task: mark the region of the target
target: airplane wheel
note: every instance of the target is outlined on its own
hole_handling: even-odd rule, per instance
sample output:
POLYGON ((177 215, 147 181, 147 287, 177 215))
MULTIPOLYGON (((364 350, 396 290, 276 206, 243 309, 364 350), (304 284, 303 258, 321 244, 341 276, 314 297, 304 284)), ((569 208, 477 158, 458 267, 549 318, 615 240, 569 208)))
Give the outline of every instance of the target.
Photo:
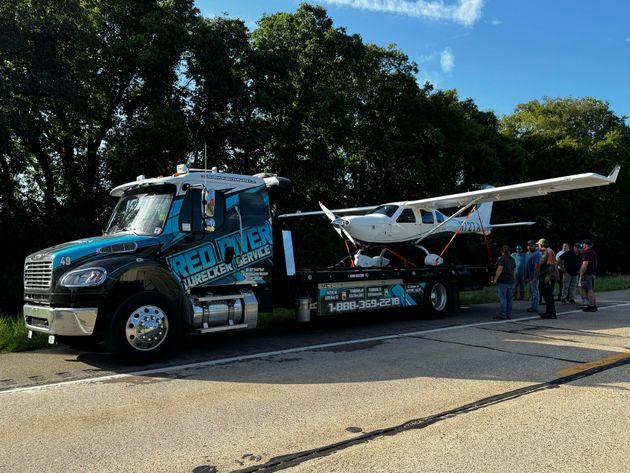
POLYGON ((436 281, 427 283, 424 294, 425 312, 432 318, 442 318, 447 314, 450 306, 449 303, 449 288, 448 284, 442 281, 436 281))

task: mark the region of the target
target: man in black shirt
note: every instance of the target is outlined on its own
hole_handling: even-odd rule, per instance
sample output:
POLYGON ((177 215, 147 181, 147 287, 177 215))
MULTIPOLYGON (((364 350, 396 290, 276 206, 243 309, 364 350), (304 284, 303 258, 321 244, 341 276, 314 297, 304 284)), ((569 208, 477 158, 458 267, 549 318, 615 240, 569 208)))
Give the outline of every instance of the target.
POLYGON ((582 309, 584 312, 596 312, 598 309, 596 303, 596 299, 594 291, 594 283, 596 276, 598 261, 597 256, 593 249, 592 250, 593 242, 589 239, 585 239, 583 242, 584 249, 582 252, 582 260, 580 269, 581 285, 582 289, 587 293, 588 299, 588 306, 582 309))
POLYGON ((575 243, 573 247, 573 251, 567 251, 558 257, 558 262, 559 268, 563 273, 563 282, 561 296, 561 300, 563 304, 570 303, 575 305, 575 295, 577 286, 579 271, 581 264, 582 257, 581 254, 581 247, 580 243, 575 243))

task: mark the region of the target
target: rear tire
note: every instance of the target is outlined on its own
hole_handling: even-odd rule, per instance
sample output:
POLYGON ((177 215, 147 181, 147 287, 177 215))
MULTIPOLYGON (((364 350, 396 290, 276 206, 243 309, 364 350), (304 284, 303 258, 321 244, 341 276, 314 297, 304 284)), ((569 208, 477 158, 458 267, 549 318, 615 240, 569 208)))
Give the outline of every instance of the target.
POLYGON ((161 359, 174 349, 181 330, 181 321, 173 303, 169 298, 157 292, 145 292, 134 293, 114 309, 109 328, 106 333, 106 345, 109 351, 126 363, 141 364, 161 359))
POLYGON ((434 281, 426 284, 424 292, 424 302, 425 312, 430 318, 437 319, 445 317, 451 306, 449 302, 450 298, 449 284, 443 281, 434 281))

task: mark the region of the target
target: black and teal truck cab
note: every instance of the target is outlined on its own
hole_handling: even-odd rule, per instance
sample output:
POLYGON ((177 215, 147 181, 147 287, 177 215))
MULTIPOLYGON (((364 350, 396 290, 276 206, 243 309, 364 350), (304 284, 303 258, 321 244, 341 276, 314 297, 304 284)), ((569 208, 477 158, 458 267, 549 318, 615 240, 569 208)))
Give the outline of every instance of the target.
POLYGON ((348 313, 416 307, 437 317, 457 309, 459 290, 480 288, 490 283, 489 267, 468 265, 431 267, 407 265, 364 268, 353 266, 297 268, 290 229, 273 232, 269 196, 274 188, 285 189, 291 186, 290 180, 272 174, 242 175, 192 169, 180 164, 173 176, 147 179, 143 176, 113 189, 110 194, 119 199, 103 235, 74 241, 36 252, 26 258, 24 270, 24 320, 30 336, 35 332, 48 334, 50 343, 60 342, 73 346, 86 346, 103 340, 110 351, 129 362, 147 362, 168 353, 185 334, 256 328, 259 312, 279 307, 293 307, 298 321, 307 322, 313 316, 330 316, 348 313))
POLYGON ((28 331, 47 333, 52 344, 56 339, 71 345, 84 345, 104 338, 108 348, 114 353, 140 361, 151 359, 168 351, 182 332, 231 330, 256 327, 259 302, 269 305, 273 255, 273 243, 268 189, 273 186, 288 187, 289 180, 268 174, 250 176, 189 169, 181 164, 173 176, 147 179, 143 176, 113 189, 110 194, 119 199, 103 235, 69 242, 39 251, 26 258, 24 270, 25 303, 23 312, 28 331))

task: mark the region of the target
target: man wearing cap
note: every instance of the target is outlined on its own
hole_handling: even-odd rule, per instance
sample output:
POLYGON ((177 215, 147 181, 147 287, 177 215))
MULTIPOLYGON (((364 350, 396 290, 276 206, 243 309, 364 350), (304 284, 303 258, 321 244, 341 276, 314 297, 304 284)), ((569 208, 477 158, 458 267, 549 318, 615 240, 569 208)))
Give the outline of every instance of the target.
POLYGON ((540 258, 540 254, 537 248, 534 240, 528 240, 527 245, 528 251, 524 267, 524 277, 525 281, 528 285, 530 297, 530 307, 525 311, 532 313, 538 313, 539 295, 539 284, 538 277, 536 274, 535 268, 540 258))
POLYGON ((582 261, 580 269, 581 287, 587 294, 588 300, 588 306, 584 307, 582 310, 586 312, 594 312, 598 311, 593 285, 595 280, 598 262, 596 254, 592 248, 593 244, 592 240, 588 239, 583 240, 582 261))
POLYGON ((557 275, 556 257, 554 252, 549 246, 549 242, 542 237, 537 243, 540 253, 540 258, 536 266, 535 271, 539 278, 539 286, 541 295, 546 305, 545 312, 540 313, 541 318, 553 319, 557 318, 554 302, 553 292, 553 288, 557 275))
POLYGON ((514 291, 513 295, 515 300, 525 300, 524 271, 525 262, 527 255, 523 251, 523 247, 517 244, 515 252, 511 254, 512 258, 514 259, 516 268, 515 277, 514 291))

